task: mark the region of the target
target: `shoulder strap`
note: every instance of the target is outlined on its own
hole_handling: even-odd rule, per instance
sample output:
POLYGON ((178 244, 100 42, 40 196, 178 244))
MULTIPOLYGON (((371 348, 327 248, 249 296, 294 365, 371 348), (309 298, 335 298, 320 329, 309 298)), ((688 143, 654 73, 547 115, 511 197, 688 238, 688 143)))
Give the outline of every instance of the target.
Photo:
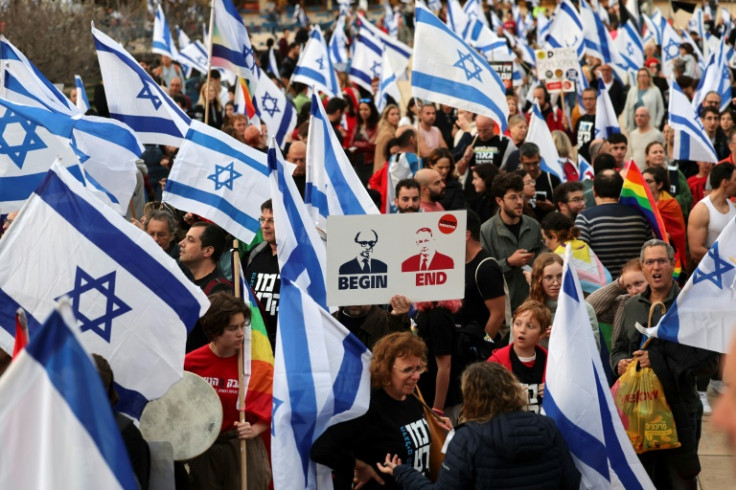
POLYGON ((206 285, 203 291, 206 296, 209 296, 211 290, 215 287, 220 284, 226 284, 232 288, 232 284, 228 279, 221 277, 212 280, 206 285))
MULTIPOLYGON (((505 321, 507 329, 511 327, 513 319, 512 314, 510 300, 510 295, 508 286, 505 277, 502 272, 501 276, 503 280, 503 286, 505 301, 505 321)), ((494 257, 490 256, 481 261, 476 268, 474 276, 475 277, 476 287, 481 297, 483 296, 480 290, 478 282, 478 273, 480 268, 483 263, 491 259, 499 268, 502 271, 502 269, 500 265, 494 257)))
POLYGON ((251 251, 248 256, 246 267, 248 267, 252 262, 255 256, 259 254, 267 245, 268 247, 268 242, 264 241, 256 245, 251 251))

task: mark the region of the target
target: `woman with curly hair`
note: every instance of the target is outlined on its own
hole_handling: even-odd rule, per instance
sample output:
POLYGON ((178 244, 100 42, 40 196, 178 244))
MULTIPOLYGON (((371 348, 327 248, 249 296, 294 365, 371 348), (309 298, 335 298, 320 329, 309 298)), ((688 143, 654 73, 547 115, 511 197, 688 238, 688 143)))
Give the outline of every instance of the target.
POLYGON ((436 148, 427 159, 426 163, 426 167, 434 170, 439 173, 441 178, 445 183, 445 194, 440 202, 443 206, 445 210, 454 210, 465 209, 465 198, 463 189, 455 174, 455 161, 450 150, 446 148, 436 148))
POLYGON ((311 450, 311 460, 332 468, 335 476, 333 481, 335 490, 349 489, 356 483, 356 488, 373 489, 397 489, 402 488, 390 477, 379 475, 376 464, 383 459, 387 451, 396 454, 423 475, 429 476, 430 435, 422 404, 413 395, 421 374, 426 370, 426 345, 421 339, 409 332, 387 334, 374 345, 370 368, 372 391, 369 409, 363 416, 330 427, 314 443, 311 450))
POLYGON ((456 428, 455 435, 449 443, 443 464, 436 484, 432 484, 409 464, 403 464, 400 455, 388 453, 384 463, 379 465, 381 472, 393 476, 404 489, 477 489, 500 488, 508 489, 525 488, 579 488, 580 475, 575 466, 563 438, 552 419, 524 411, 527 401, 519 381, 510 371, 496 363, 474 363, 467 368, 462 377, 462 389, 464 400, 462 424, 456 428))

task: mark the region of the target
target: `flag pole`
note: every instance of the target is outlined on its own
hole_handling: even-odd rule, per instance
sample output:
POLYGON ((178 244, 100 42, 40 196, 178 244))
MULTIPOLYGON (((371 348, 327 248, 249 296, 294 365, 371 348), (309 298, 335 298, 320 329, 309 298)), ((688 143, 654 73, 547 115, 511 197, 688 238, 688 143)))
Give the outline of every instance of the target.
MULTIPOLYGON (((245 423, 245 394, 246 396, 244 369, 244 345, 238 350, 238 365, 239 391, 238 395, 239 407, 239 423, 245 423)), ((240 259, 238 251, 239 243, 237 239, 233 239, 232 261, 232 265, 234 292, 235 297, 243 299, 243 291, 241 290, 240 265, 240 259)), ((246 441, 241 439, 240 446, 241 490, 247 490, 247 454, 246 441)))
MULTIPOLYGON (((207 87, 207 91, 209 86, 211 75, 211 65, 212 53, 213 37, 214 15, 214 0, 212 0, 210 4, 211 6, 211 13, 209 27, 209 39, 208 50, 207 71, 205 87, 207 87)), ((207 92, 205 96, 205 107, 204 124, 208 124, 209 114, 209 97, 207 92)), ((219 93, 214 96, 219 97, 219 93)))

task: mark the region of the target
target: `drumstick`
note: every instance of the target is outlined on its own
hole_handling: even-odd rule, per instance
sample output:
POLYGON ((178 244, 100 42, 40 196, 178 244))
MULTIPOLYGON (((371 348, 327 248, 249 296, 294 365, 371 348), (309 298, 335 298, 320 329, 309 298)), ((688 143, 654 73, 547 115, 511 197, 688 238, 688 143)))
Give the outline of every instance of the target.
MULTIPOLYGON (((241 409, 239 412, 239 419, 240 423, 245 423, 245 401, 244 356, 243 347, 238 352, 238 365, 239 387, 238 399, 241 405, 241 409)), ((238 241, 236 238, 233 242, 232 260, 232 264, 234 292, 235 297, 242 298, 243 297, 240 280, 240 263, 238 249, 238 241)), ((241 490, 247 490, 247 456, 246 441, 241 439, 240 444, 241 480, 241 490)))

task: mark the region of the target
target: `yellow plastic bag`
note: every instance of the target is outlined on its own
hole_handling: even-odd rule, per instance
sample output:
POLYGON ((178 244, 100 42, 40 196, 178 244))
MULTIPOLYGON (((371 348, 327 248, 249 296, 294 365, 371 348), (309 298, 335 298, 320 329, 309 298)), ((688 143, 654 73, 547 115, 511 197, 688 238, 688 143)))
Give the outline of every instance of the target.
POLYGON ((625 372, 617 381, 611 389, 618 412, 628 436, 637 454, 653 450, 668 449, 680 447, 673 415, 666 400, 662 386, 654 371, 650 368, 639 368, 639 361, 635 360, 630 363, 625 372))

